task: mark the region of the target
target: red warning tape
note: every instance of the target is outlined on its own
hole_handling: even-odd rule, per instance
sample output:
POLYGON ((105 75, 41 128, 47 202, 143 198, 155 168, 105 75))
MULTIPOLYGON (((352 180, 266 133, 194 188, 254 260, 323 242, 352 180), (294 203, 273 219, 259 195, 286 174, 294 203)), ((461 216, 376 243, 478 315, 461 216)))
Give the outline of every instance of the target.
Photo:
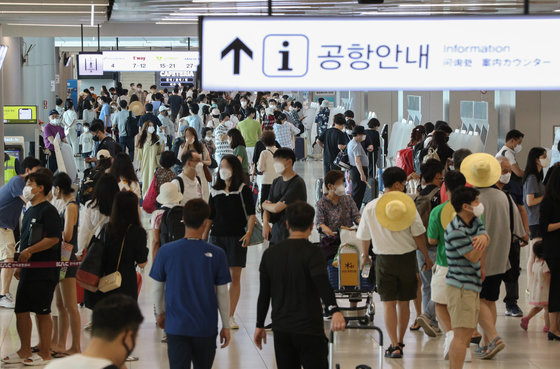
POLYGON ((49 268, 75 267, 80 266, 81 262, 77 261, 47 261, 43 262, 0 262, 0 268, 49 268))

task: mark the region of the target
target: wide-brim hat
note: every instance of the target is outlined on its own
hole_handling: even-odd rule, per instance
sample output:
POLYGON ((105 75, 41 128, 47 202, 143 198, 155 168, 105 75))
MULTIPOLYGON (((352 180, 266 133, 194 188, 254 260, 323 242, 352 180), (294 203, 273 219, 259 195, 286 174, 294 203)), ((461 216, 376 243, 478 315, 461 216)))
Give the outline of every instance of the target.
POLYGON ((449 201, 443 206, 442 211, 440 217, 441 224, 444 229, 448 228, 447 227, 453 219, 457 214, 453 206, 452 205, 451 201, 449 201))
POLYGON ((501 166, 497 159, 492 155, 485 153, 477 153, 467 156, 462 162, 460 170, 465 177, 467 183, 477 187, 489 187, 495 185, 498 181, 501 175, 501 166))
POLYGON ((161 185, 160 189, 160 193, 155 200, 162 205, 171 204, 179 204, 183 198, 183 197, 176 185, 171 182, 168 182, 161 185))
POLYGON ((392 231, 401 231, 406 229, 411 226, 415 219, 417 212, 416 207, 412 198, 403 192, 395 191, 390 191, 382 196, 378 201, 376 207, 376 218, 383 227, 392 231))

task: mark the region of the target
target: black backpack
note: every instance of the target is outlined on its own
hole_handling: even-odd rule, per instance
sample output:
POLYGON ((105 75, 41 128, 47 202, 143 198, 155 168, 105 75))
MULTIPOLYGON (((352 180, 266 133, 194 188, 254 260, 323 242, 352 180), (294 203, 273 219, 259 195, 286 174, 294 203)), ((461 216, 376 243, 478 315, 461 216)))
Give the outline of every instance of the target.
POLYGON ((183 238, 185 234, 185 229, 184 224, 182 219, 183 213, 183 206, 174 206, 176 207, 166 209, 163 214, 162 217, 160 229, 160 239, 161 247, 167 243, 183 238))
POLYGON ((137 135, 139 131, 138 126, 138 118, 134 117, 133 116, 131 111, 129 111, 129 115, 126 121, 125 130, 127 137, 133 137, 137 135))
POLYGON ((104 172, 104 170, 100 170, 96 168, 89 168, 84 171, 84 175, 79 188, 77 196, 78 203, 85 205, 88 201, 92 199, 94 191, 95 185, 97 181, 101 176, 104 172))

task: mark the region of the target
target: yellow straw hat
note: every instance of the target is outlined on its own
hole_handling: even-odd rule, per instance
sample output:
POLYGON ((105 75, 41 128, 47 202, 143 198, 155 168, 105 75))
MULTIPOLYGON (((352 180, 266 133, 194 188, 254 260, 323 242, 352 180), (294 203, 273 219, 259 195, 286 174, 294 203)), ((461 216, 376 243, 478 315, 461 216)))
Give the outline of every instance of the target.
POLYGON ((462 162, 460 170, 465 177, 467 183, 477 187, 489 187, 495 185, 498 181, 501 175, 501 168, 500 164, 494 156, 484 153, 477 153, 467 156, 462 162))
POLYGON ((376 205, 376 218, 383 227, 393 231, 401 231, 411 226, 417 214, 416 208, 414 202, 410 196, 402 192, 392 191, 383 195, 378 201, 376 205))
POLYGON ((456 211, 449 200, 444 206, 442 210, 440 218, 441 224, 444 230, 446 229, 449 224, 453 219, 456 215, 456 211))

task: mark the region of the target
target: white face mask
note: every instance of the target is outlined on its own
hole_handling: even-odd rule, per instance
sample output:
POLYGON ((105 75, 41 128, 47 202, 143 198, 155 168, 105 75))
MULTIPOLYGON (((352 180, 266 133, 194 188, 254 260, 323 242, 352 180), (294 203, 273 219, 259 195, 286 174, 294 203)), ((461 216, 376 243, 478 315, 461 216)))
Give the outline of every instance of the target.
POLYGON ((514 148, 514 152, 517 153, 521 152, 522 150, 522 145, 520 144, 518 145, 514 148))
POLYGON ((35 195, 32 192, 32 187, 30 186, 25 186, 23 190, 23 194, 22 194, 26 201, 32 201, 35 195))
POLYGON ((546 158, 541 158, 539 159, 540 165, 544 168, 548 168, 550 166, 551 162, 550 156, 546 158))
POLYGON ((473 214, 477 217, 479 217, 483 215, 484 211, 484 205, 481 203, 477 204, 479 205, 473 207, 473 214))
POLYGON ((280 162, 275 162, 274 165, 274 169, 277 174, 282 174, 285 170, 285 165, 280 162))
POLYGON ((338 196, 344 196, 346 193, 346 189, 344 185, 340 185, 335 188, 335 194, 338 196))
POLYGON ((89 132, 89 128, 85 127, 87 128, 84 128, 84 133, 85 133, 89 132))
POLYGON ((149 126, 151 127, 148 127, 147 131, 149 132, 147 133, 153 134, 155 132, 155 128, 153 126, 149 126))
POLYGON ((223 181, 229 180, 232 176, 232 172, 230 169, 226 168, 220 168, 219 172, 221 179, 225 180, 223 181))
POLYGON ((248 106, 247 105, 247 102, 243 101, 242 103, 241 101, 241 106, 244 107, 248 106))
POLYGON ((54 118, 50 120, 50 122, 52 125, 56 125, 60 124, 60 118, 54 118))
POLYGON ((511 171, 510 173, 502 174, 500 177, 500 183, 504 184, 508 184, 510 182, 511 176, 511 171))
POLYGON ((289 110, 290 112, 294 110, 295 109, 291 106, 290 105, 289 110))
POLYGON ((346 134, 351 135, 352 135, 352 130, 345 130, 346 134))

